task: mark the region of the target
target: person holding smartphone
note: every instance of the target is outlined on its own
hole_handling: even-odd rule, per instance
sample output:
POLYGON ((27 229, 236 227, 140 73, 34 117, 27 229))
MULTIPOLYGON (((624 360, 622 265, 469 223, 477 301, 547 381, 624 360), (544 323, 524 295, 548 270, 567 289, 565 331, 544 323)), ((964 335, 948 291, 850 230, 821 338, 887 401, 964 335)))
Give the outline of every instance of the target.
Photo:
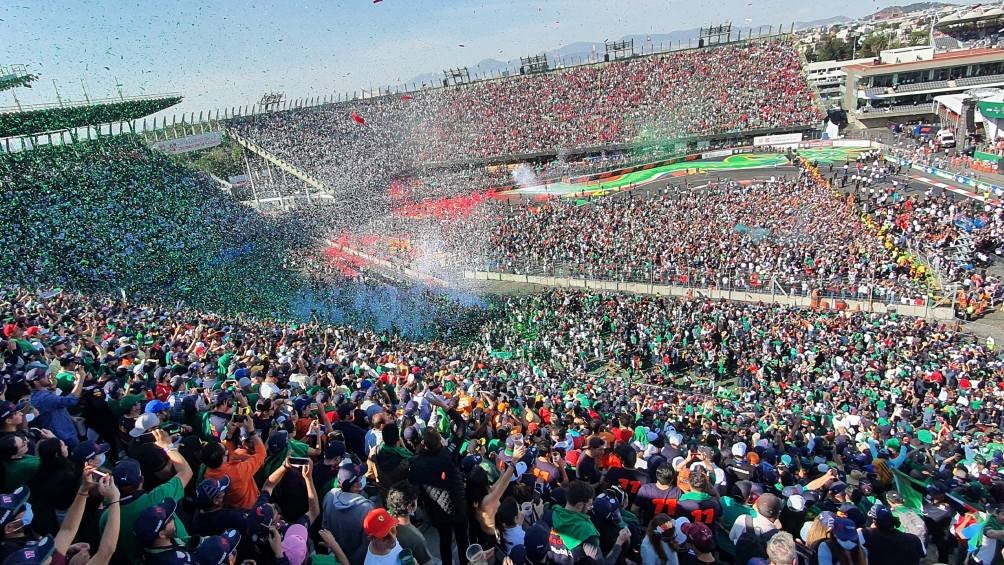
POLYGON ((259 490, 253 477, 265 462, 266 452, 265 446, 255 429, 253 420, 246 416, 239 416, 236 421, 232 421, 227 424, 227 439, 220 443, 208 443, 202 450, 201 458, 206 467, 204 478, 221 480, 225 477, 230 478, 230 487, 225 497, 225 505, 241 508, 250 508, 258 497, 259 490), (241 448, 238 443, 238 433, 242 430, 247 448, 241 448))

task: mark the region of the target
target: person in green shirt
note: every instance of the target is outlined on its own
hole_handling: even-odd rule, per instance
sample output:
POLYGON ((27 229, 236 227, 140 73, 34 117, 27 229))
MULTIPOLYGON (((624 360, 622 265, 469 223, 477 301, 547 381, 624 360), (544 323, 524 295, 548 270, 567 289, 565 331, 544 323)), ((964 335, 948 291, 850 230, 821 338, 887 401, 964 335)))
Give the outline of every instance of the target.
MULTIPOLYGON (((120 532, 117 547, 117 553, 124 561, 141 562, 143 553, 131 525, 135 523, 142 512, 149 508, 160 504, 166 499, 181 500, 184 496, 184 489, 193 476, 193 471, 182 455, 172 445, 170 436, 162 430, 153 430, 156 446, 164 449, 175 471, 175 476, 163 484, 147 492, 143 490, 144 479, 139 464, 133 460, 122 461, 113 469, 113 478, 121 493, 121 522, 124 526, 120 532)), ((174 523, 172 537, 187 545, 189 535, 182 522, 172 515, 172 519, 174 523)), ((108 518, 108 511, 104 510, 99 521, 99 527, 103 532, 108 518)))
MULTIPOLYGON (((29 445, 27 440, 17 435, 10 435, 0 439, 0 459, 3 463, 4 492, 8 492, 25 485, 33 478, 40 466, 40 460, 38 456, 28 454, 29 445)), ((52 437, 50 432, 48 436, 52 437)))
POLYGON ((61 390, 64 395, 70 394, 74 387, 75 383, 75 374, 80 360, 75 356, 71 354, 65 354, 59 358, 60 370, 56 373, 55 378, 57 388, 61 390))

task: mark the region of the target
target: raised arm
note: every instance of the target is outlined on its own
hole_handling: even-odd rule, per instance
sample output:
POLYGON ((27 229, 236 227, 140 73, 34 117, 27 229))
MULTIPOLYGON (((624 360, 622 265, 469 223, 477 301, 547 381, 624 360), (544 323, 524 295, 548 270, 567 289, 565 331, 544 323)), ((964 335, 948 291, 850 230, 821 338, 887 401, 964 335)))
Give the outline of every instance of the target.
POLYGON ((307 492, 308 508, 307 515, 312 525, 321 514, 320 505, 314 483, 312 479, 312 461, 300 468, 307 492))
POLYGON ((98 484, 98 490, 106 500, 108 513, 98 550, 87 563, 87 565, 105 565, 110 561, 117 547, 118 540, 121 527, 121 515, 120 494, 118 489, 114 483, 111 476, 107 476, 98 484))

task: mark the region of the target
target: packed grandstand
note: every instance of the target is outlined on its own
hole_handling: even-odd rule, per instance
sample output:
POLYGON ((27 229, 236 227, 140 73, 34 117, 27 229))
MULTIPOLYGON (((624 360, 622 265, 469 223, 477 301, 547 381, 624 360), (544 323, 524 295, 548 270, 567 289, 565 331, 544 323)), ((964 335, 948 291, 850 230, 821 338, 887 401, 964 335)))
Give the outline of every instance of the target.
MULTIPOLYGON (((814 140, 824 116, 790 37, 671 52, 462 85, 227 118, 217 123, 227 141, 329 196, 266 214, 235 199, 235 189, 136 133, 89 136, 94 114, 133 120, 140 106, 4 117, 2 122, 32 139, 0 153, 1 268, 0 555, 4 565, 167 563, 387 564, 771 564, 1000 563, 1004 546, 1004 366, 994 338, 975 337, 962 322, 991 315, 1003 292, 992 265, 1004 242, 1001 202, 909 186, 902 172, 931 155, 860 140, 814 140)), ((141 105, 160 108, 176 101, 165 96, 141 105)))

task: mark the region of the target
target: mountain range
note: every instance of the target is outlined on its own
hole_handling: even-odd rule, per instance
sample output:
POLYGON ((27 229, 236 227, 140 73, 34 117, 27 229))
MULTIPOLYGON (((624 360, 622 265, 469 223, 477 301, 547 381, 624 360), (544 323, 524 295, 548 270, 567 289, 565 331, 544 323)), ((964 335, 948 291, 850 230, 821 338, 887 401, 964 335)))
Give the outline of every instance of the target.
MULTIPOLYGON (((691 44, 696 46, 700 32, 698 28, 678 30, 663 34, 637 34, 627 35, 616 40, 634 40, 635 51, 661 50, 671 45, 682 45, 691 44)), ((567 62, 583 60, 592 56, 601 58, 605 50, 603 41, 580 41, 544 52, 551 66, 556 66, 559 61, 567 62)), ((508 70, 511 74, 517 73, 521 63, 518 58, 505 61, 489 58, 468 66, 469 74, 483 76, 498 75, 508 70)), ((861 19, 879 19, 898 12, 903 13, 946 5, 938 2, 921 2, 902 6, 894 6, 883 9, 861 19)), ((850 22, 855 19, 845 16, 836 16, 827 18, 794 23, 794 30, 803 30, 821 26, 850 22)), ((442 71, 421 74, 409 80, 407 84, 421 84, 440 85, 443 79, 442 71)), ((744 26, 734 25, 736 31, 741 30, 744 37, 748 34, 748 30, 756 30, 760 27, 767 29, 767 25, 759 26, 749 24, 744 26)))

